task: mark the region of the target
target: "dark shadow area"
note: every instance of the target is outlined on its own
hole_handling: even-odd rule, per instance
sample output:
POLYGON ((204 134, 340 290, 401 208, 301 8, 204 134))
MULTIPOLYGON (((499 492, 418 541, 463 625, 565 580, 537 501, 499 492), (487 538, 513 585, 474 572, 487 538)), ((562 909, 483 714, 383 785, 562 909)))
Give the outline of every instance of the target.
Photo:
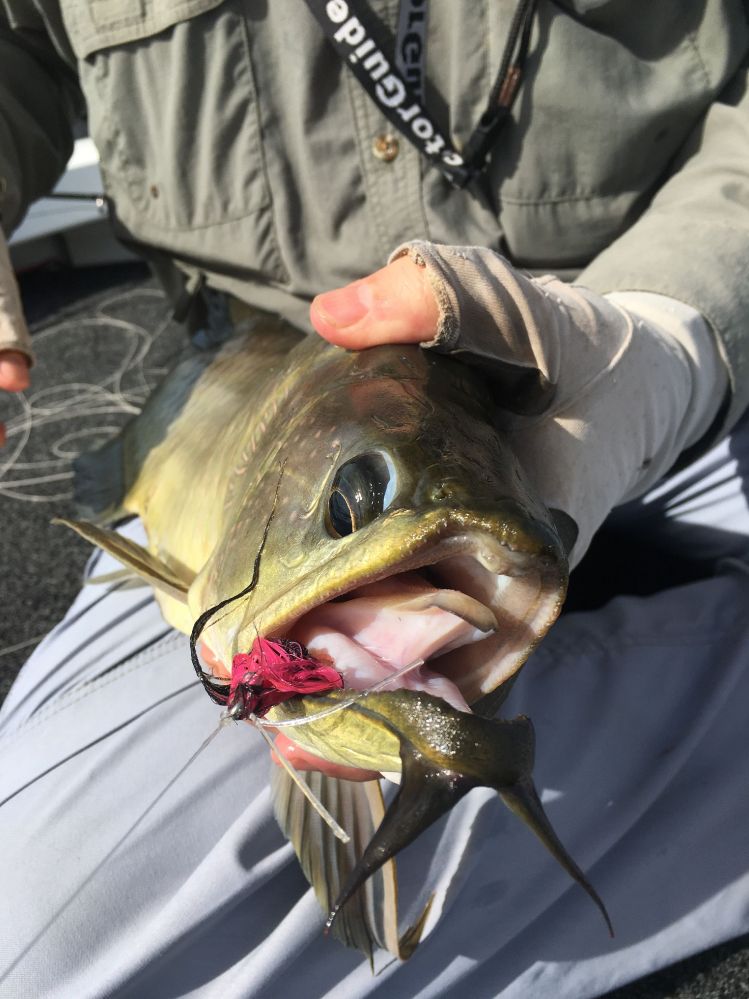
POLYGON ((726 557, 749 558, 749 540, 739 529, 745 521, 749 494, 749 453, 746 446, 749 415, 748 411, 738 422, 722 451, 710 452, 690 467, 677 472, 666 486, 658 484, 657 497, 646 503, 635 501, 616 509, 596 535, 586 555, 571 575, 565 612, 596 609, 619 595, 646 596, 712 576, 719 561, 726 557))
POLYGON ((713 564, 656 548, 643 539, 604 527, 599 531, 585 556, 570 576, 568 593, 563 612, 586 611, 602 607, 616 596, 623 595, 647 596, 665 589, 699 580, 713 574, 713 564))
POLYGON ((28 324, 32 328, 47 320, 59 321, 71 310, 79 310, 83 300, 129 283, 143 282, 150 277, 148 266, 140 261, 81 268, 74 268, 52 264, 23 272, 18 277, 23 305, 28 324))

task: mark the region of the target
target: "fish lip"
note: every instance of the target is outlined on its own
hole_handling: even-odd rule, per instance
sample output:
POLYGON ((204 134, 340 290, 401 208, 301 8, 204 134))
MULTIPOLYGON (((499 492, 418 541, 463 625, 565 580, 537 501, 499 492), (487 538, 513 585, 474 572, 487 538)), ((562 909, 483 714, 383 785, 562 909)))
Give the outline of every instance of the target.
MULTIPOLYGON (((404 573, 435 565, 453 556, 475 554, 476 542, 467 536, 446 538, 436 546, 430 547, 428 551, 416 553, 404 559, 387 564, 374 571, 361 574, 355 581, 345 585, 336 585, 332 579, 325 588, 316 592, 315 596, 301 602, 290 611, 279 613, 274 612, 274 607, 284 599, 286 591, 265 607, 253 609, 253 616, 261 633, 283 634, 305 614, 339 597, 344 596, 366 585, 404 573)), ((508 566, 514 559, 518 568, 522 567, 525 555, 507 548, 508 566)), ((316 574, 312 573, 295 582, 294 589, 299 589, 304 582, 315 578, 316 574)))

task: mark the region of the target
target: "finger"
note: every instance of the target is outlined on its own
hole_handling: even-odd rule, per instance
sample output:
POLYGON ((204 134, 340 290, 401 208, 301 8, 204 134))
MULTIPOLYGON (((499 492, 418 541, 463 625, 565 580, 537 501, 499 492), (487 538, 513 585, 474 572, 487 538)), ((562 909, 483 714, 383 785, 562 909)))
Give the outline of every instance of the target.
POLYGON ((313 300, 310 310, 311 322, 318 333, 334 344, 353 349, 362 349, 383 343, 411 343, 427 341, 435 338, 440 316, 437 300, 424 270, 407 257, 402 257, 371 275, 344 287, 319 295, 313 300))
POLYGON ((30 382, 28 358, 22 352, 13 350, 0 351, 0 389, 12 392, 23 391, 29 387, 30 382))

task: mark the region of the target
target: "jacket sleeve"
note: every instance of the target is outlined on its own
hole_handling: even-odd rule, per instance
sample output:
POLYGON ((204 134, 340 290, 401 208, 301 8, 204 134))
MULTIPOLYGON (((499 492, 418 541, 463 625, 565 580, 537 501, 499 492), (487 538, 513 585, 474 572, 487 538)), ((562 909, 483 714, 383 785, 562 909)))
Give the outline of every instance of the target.
POLYGON ((63 171, 73 148, 72 124, 83 106, 75 74, 62 58, 39 22, 29 15, 22 25, 12 25, 0 5, 0 223, 8 236, 21 220, 31 202, 51 189, 63 171))
POLYGON ((730 372, 731 398, 709 436, 713 439, 730 429, 749 404, 749 185, 749 75, 746 63, 708 110, 677 157, 672 172, 639 219, 584 269, 577 281, 596 292, 639 291, 659 293, 690 305, 703 315, 718 338, 718 346, 730 372))

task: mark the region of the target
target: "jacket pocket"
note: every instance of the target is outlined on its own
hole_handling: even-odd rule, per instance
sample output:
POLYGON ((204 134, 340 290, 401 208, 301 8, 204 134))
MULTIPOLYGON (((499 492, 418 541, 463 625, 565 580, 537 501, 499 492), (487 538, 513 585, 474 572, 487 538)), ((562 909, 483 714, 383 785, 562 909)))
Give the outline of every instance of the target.
POLYGON ((223 0, 67 0, 63 0, 63 16, 76 56, 83 59, 102 49, 116 46, 150 37, 176 24, 206 12, 220 5, 223 0))
POLYGON ((65 22, 78 62, 81 84, 89 107, 89 128, 99 151, 107 190, 115 204, 118 220, 136 240, 147 242, 182 259, 220 271, 238 266, 237 235, 241 237, 241 266, 268 280, 282 281, 284 276, 274 231, 245 17, 240 0, 70 0, 63 6, 65 22))

